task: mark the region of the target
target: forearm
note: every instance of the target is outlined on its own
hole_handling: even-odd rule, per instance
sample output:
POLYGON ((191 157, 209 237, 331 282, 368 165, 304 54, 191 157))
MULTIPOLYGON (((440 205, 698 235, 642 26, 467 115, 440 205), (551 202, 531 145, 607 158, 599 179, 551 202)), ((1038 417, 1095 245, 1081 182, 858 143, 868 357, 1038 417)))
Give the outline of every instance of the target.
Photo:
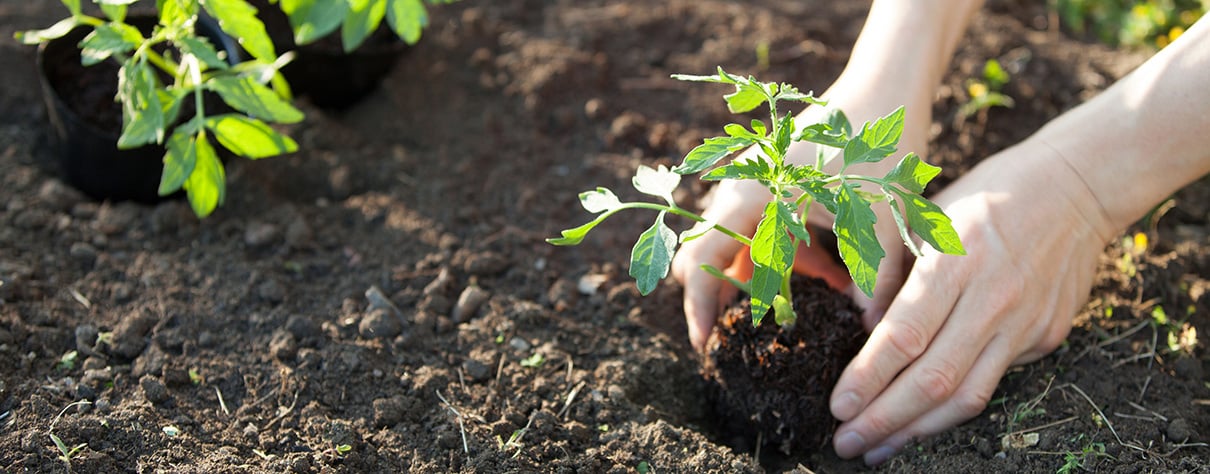
POLYGON ((1210 172, 1210 20, 1202 19, 1177 40, 1099 96, 1059 117, 1029 140, 1044 144, 1060 154, 1083 180, 1097 204, 1087 212, 1101 215, 1103 231, 1112 235, 1121 231, 1175 191, 1210 172))

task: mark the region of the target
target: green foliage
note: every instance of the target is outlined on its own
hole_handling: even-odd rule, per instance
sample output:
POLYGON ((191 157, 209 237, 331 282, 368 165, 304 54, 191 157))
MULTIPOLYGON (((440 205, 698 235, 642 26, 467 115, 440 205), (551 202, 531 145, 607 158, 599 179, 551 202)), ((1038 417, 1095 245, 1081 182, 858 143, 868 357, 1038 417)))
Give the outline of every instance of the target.
POLYGON ((78 26, 93 30, 80 44, 83 65, 88 66, 111 60, 120 64, 117 99, 123 106, 123 129, 117 145, 123 150, 155 143, 165 145, 164 168, 158 192, 163 196, 184 189, 195 212, 200 218, 208 215, 225 200, 225 171, 213 141, 237 156, 256 159, 294 152, 298 146, 291 138, 276 131, 270 124, 300 122, 304 115, 264 84, 278 79, 279 58, 254 8, 244 0, 157 0, 158 22, 147 35, 125 21, 127 8, 139 0, 94 0, 105 16, 97 17, 84 14, 79 0, 63 0, 71 16, 44 30, 18 32, 15 38, 29 45, 59 39, 78 26), (253 58, 233 67, 210 40, 198 34, 198 23, 203 13, 213 17, 224 32, 237 39, 253 58), (203 95, 212 91, 239 114, 208 115, 203 95), (182 114, 183 105, 193 102, 193 116, 182 114))
POLYGON ((582 207, 598 217, 583 225, 562 231, 562 237, 547 240, 554 245, 578 245, 594 227, 615 213, 629 208, 659 211, 654 225, 641 234, 633 249, 630 270, 642 295, 649 294, 669 271, 677 246, 715 229, 750 247, 754 273, 748 282, 735 281, 716 268, 703 266, 708 273, 732 283, 751 296, 754 326, 772 309, 779 324, 792 324, 794 319, 789 281, 798 245, 811 243, 804 223, 813 200, 837 215, 832 229, 838 238, 840 253, 855 283, 866 295, 872 295, 880 262, 885 255, 873 229, 877 218, 870 204, 884 200, 890 205, 903 241, 915 255, 920 253, 911 239, 912 233, 942 253, 965 254, 951 223, 938 206, 921 196, 926 184, 941 171, 910 152, 883 178, 846 173, 850 165, 878 162, 895 153, 904 126, 904 108, 863 125, 855 135, 846 115, 832 108, 820 123, 797 125, 793 113, 779 114, 779 102, 799 102, 826 107, 826 103, 787 84, 763 83, 751 77, 732 76, 719 68, 716 76, 672 76, 680 80, 728 84, 736 90, 723 97, 732 113, 745 113, 765 104, 770 112, 769 126, 757 119, 747 127, 734 123, 724 127, 727 136, 710 138, 687 154, 681 165, 671 169, 640 166, 632 183, 639 192, 662 198, 666 203, 623 202, 610 189, 600 188, 579 194, 582 207), (768 189, 771 201, 764 207, 754 237, 748 238, 678 206, 671 197, 682 175, 704 172, 735 152, 755 145, 761 152, 757 157, 723 164, 701 176, 705 180, 756 180, 768 189), (817 143, 821 152, 814 164, 789 164, 785 159, 791 143, 802 141, 817 143), (668 213, 688 218, 699 224, 678 236, 663 222, 668 213), (822 169, 828 155, 843 155, 841 171, 831 175, 822 169), (860 188, 863 183, 882 191, 879 195, 860 188))
POLYGON ((1003 87, 1010 81, 1010 76, 996 59, 987 59, 981 77, 968 79, 966 85, 970 101, 961 106, 959 112, 965 116, 970 116, 981 111, 997 106, 1010 108, 1014 106, 1014 99, 1002 92, 1003 87))
POLYGON ((295 34, 295 41, 300 45, 314 42, 339 29, 344 50, 348 52, 355 50, 386 20, 389 27, 398 37, 410 45, 419 41, 423 29, 428 26, 429 18, 425 3, 430 5, 454 3, 456 0, 279 0, 282 9, 288 17, 295 34))
POLYGON ((1078 33, 1090 32, 1105 44, 1161 49, 1179 36, 1210 8, 1210 0, 1051 0, 1051 6, 1066 26, 1078 33))

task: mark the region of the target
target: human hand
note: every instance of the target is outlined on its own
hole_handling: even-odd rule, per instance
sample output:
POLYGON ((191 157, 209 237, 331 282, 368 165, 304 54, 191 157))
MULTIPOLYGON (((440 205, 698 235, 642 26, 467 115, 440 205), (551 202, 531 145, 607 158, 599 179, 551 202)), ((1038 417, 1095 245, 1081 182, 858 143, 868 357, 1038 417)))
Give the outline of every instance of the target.
POLYGON ((1115 231, 1091 191, 1064 159, 1043 143, 1025 143, 989 159, 936 196, 934 200, 951 218, 967 251, 967 256, 948 256, 926 247, 864 347, 842 374, 831 396, 831 413, 843 422, 832 441, 838 455, 845 458, 863 455, 866 464, 879 465, 913 439, 935 434, 979 414, 986 406, 1008 366, 1033 361, 1053 351, 1067 336, 1073 316, 1089 294, 1098 255, 1115 231))

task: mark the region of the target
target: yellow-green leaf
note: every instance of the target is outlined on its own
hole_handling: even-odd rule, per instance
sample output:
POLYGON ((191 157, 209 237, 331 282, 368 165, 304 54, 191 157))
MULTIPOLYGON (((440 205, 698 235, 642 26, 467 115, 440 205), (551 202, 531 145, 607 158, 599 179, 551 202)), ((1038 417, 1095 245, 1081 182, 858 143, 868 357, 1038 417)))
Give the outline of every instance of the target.
POLYGON ((237 155, 253 159, 259 159, 293 152, 297 150, 297 143, 289 137, 279 133, 262 121, 236 114, 226 114, 207 118, 206 127, 212 131, 221 145, 237 155))

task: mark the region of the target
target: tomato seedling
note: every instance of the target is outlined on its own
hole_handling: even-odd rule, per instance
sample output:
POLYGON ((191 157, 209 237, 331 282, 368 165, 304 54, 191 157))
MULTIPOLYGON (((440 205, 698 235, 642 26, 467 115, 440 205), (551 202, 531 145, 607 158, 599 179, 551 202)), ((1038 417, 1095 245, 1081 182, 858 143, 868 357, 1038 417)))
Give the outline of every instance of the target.
POLYGON ((864 125, 855 133, 844 112, 831 107, 820 122, 799 127, 793 113, 779 113, 779 102, 797 102, 826 107, 823 101, 788 84, 767 83, 726 73, 721 67, 714 76, 673 75, 677 80, 734 85, 735 91, 724 97, 731 113, 742 114, 767 104, 771 122, 752 120, 748 127, 733 123, 724 127, 727 136, 709 138, 686 155, 682 163, 673 169, 640 166, 631 182, 638 192, 662 198, 664 203, 623 202, 610 190, 602 187, 579 194, 581 206, 598 217, 586 224, 562 231, 561 237, 546 240, 554 245, 577 245, 598 225, 620 210, 643 209, 658 211, 655 223, 641 234, 632 251, 629 271, 642 295, 649 294, 668 273, 677 247, 714 229, 749 247, 754 270, 750 281, 740 283, 707 264, 702 269, 737 286, 749 294, 754 326, 772 309, 778 324, 790 325, 797 319, 791 306, 790 277, 799 243, 810 245, 810 235, 804 223, 812 203, 817 201, 836 216, 833 226, 841 256, 854 282, 865 294, 872 295, 879 265, 885 254, 874 232, 876 216, 870 205, 883 200, 888 204, 903 241, 913 254, 921 255, 910 234, 915 234, 939 252, 958 255, 966 253, 950 220, 937 205, 922 196, 925 187, 941 170, 924 162, 915 153, 908 153, 883 178, 848 173, 850 165, 878 162, 895 153, 904 126, 904 107, 864 125), (708 171, 700 177, 707 181, 756 180, 771 193, 753 237, 747 237, 677 205, 672 196, 683 175, 708 171), (803 141, 818 145, 815 163, 797 164, 785 160, 791 143, 803 141), (678 235, 664 221, 669 213, 697 221, 698 225, 678 235), (733 160, 711 170, 725 157, 754 145, 759 151, 754 158, 733 160), (823 165, 838 155, 843 161, 837 174, 826 172, 823 165), (861 183, 874 184, 880 193, 860 189, 861 183))

